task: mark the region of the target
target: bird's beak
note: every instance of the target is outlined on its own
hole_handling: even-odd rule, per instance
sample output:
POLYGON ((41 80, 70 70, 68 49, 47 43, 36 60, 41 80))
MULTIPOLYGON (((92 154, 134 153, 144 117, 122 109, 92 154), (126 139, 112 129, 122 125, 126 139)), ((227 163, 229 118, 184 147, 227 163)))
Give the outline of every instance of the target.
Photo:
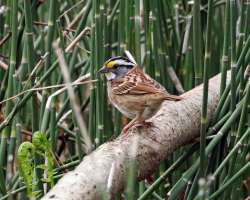
POLYGON ((110 71, 105 67, 107 66, 103 66, 98 72, 99 74, 104 73, 106 73, 110 71))

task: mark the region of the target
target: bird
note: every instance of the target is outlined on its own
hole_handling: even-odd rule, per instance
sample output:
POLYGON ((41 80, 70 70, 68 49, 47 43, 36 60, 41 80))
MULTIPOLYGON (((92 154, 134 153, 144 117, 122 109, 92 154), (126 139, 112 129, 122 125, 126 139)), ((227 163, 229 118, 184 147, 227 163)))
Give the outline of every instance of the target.
POLYGON ((99 69, 98 73, 106 75, 107 83, 107 89, 108 97, 112 105, 118 109, 122 114, 128 118, 132 119, 122 130, 121 134, 126 135, 129 129, 133 127, 147 126, 151 126, 153 124, 150 122, 145 121, 155 115, 160 108, 163 101, 167 100, 170 101, 178 101, 182 99, 182 97, 174 95, 169 94, 163 86, 155 80, 145 73, 143 72, 142 68, 128 58, 120 56, 116 56, 109 59, 105 62, 103 66, 99 69))

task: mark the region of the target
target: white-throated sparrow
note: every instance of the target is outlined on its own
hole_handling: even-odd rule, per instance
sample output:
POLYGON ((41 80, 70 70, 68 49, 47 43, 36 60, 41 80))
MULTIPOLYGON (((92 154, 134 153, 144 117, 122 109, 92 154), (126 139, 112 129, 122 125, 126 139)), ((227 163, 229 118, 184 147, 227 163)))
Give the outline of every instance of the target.
POLYGON ((123 114, 127 117, 133 119, 122 129, 122 134, 126 133, 128 129, 135 125, 139 125, 146 124, 145 120, 151 118, 159 110, 161 105, 164 100, 175 101, 181 100, 182 98, 174 95, 170 95, 163 86, 146 74, 134 63, 125 57, 113 57, 105 62, 103 67, 99 71, 99 73, 104 73, 107 79, 108 96, 112 104, 123 114))

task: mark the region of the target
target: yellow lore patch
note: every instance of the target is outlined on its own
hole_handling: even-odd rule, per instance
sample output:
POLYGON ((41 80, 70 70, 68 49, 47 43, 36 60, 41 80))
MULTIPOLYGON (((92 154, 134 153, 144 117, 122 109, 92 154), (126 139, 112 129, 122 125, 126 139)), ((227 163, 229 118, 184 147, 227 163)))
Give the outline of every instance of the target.
POLYGON ((113 68, 116 63, 116 61, 111 61, 107 63, 106 62, 106 67, 109 68, 113 68))

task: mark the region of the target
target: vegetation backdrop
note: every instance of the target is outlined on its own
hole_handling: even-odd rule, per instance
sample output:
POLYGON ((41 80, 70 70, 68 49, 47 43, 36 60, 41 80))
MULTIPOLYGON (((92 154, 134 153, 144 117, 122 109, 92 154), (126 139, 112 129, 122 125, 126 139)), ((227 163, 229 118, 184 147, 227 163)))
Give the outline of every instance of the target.
POLYGON ((249 0, 84 0, 0 0, 0 129, 0 199, 38 199, 50 189, 64 173, 78 165, 88 152, 119 135, 121 128, 129 121, 111 106, 107 99, 104 79, 97 76, 97 71, 108 58, 115 55, 123 55, 125 50, 129 50, 135 58, 148 74, 164 85, 170 93, 180 94, 191 89, 200 83, 204 83, 200 142, 195 142, 178 150, 165 160, 154 175, 151 185, 144 181, 138 182, 133 179, 134 173, 129 174, 124 194, 117 194, 116 199, 165 199, 183 199, 187 200, 200 199, 245 199, 250 195, 249 174, 250 170, 249 155, 250 144, 249 139, 249 102, 250 90, 248 81, 250 56, 250 4, 249 0), (207 113, 208 79, 217 73, 221 73, 220 93, 221 97, 211 122, 207 122, 207 113), (206 148, 213 142, 214 134, 223 134, 211 148, 206 148), (231 70, 231 81, 226 85, 227 70, 231 70), (187 159, 179 159, 186 151, 187 159), (194 165, 200 158, 200 165, 194 165))

